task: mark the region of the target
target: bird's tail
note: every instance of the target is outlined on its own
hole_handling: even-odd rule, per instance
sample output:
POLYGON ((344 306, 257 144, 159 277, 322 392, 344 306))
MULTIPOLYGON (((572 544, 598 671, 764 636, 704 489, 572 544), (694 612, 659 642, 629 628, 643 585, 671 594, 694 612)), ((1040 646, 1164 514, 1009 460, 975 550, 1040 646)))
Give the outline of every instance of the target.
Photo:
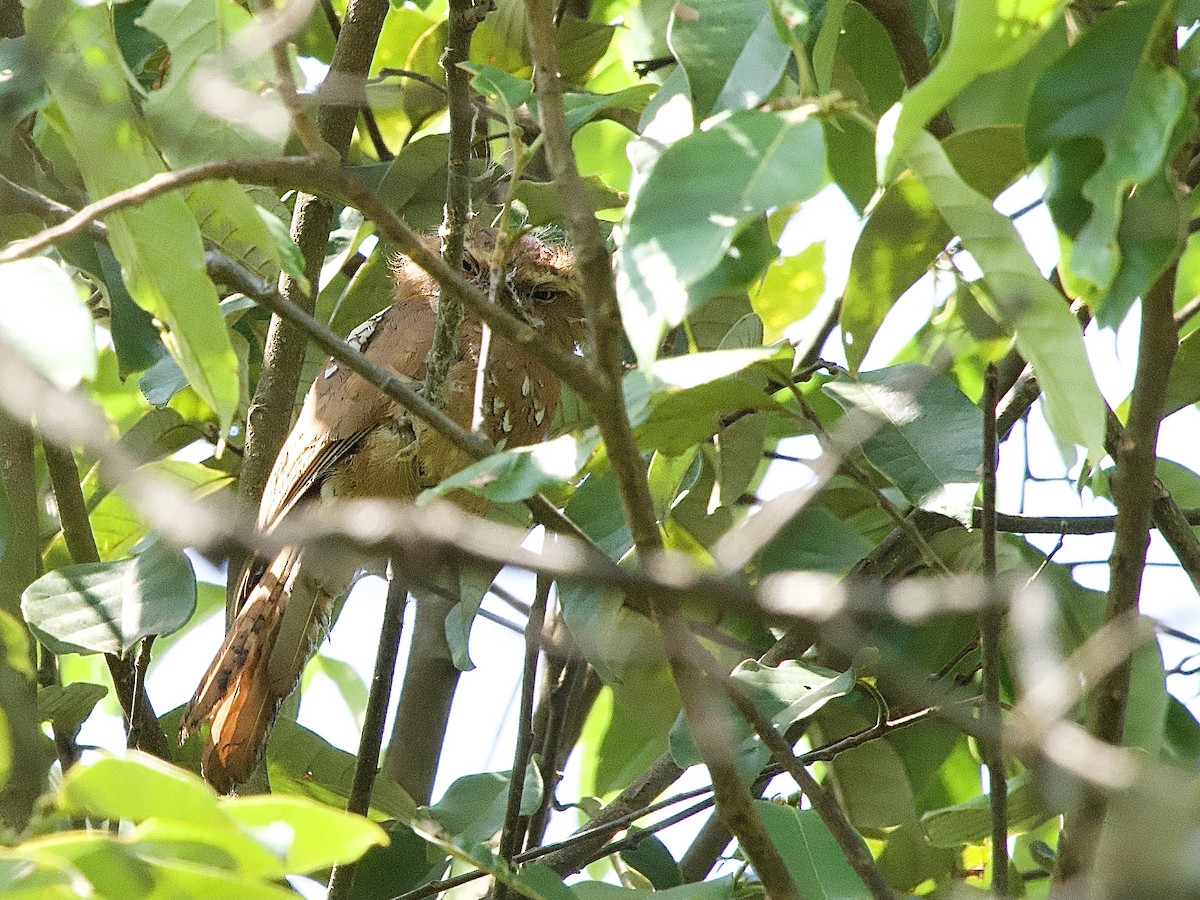
POLYGON ((207 780, 224 793, 248 779, 260 756, 282 700, 295 688, 304 665, 329 614, 332 598, 327 590, 301 574, 299 550, 285 550, 275 557, 251 590, 219 650, 183 714, 180 735, 183 741, 207 719, 212 723, 202 758, 202 770, 207 780))

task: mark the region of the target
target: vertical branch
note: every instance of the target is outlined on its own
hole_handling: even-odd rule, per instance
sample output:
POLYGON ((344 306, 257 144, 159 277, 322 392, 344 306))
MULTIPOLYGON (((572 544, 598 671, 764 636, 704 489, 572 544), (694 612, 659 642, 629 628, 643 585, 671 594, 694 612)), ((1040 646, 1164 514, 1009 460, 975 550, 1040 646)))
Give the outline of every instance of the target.
MULTIPOLYGON (((1110 582, 1105 613, 1105 624, 1136 613, 1145 566, 1153 506, 1160 493, 1155 476, 1157 439, 1169 374, 1178 346, 1177 328, 1172 314, 1176 267, 1173 263, 1157 280, 1143 298, 1138 360, 1127 427, 1114 446, 1116 467, 1111 484, 1117 511, 1113 550, 1110 559, 1110 582)), ((1107 809, 1107 796, 1095 786, 1086 785, 1078 809, 1067 819, 1055 880, 1064 883, 1086 874, 1090 868, 1107 809)), ((1126 655, 1092 690, 1089 733, 1113 745, 1122 743, 1132 660, 1126 655)))
MULTIPOLYGON (((245 451, 239 482, 239 495, 248 508, 257 508, 270 470, 289 429, 307 341, 302 332, 273 315, 265 344, 262 371, 247 413, 245 451)), ((333 217, 333 207, 309 194, 297 194, 290 231, 303 256, 305 276, 313 289, 310 296, 293 277, 282 273, 279 284, 280 294, 311 314, 320 282, 320 274, 333 217)), ((389 6, 388 0, 349 0, 327 78, 365 79, 389 6)), ((356 106, 335 104, 320 107, 318 118, 319 136, 345 160, 358 112, 356 106)), ((229 571, 231 599, 241 574, 242 560, 231 557, 229 571)), ((227 622, 236 610, 227 606, 227 622)))
MULTIPOLYGON (((0 486, 6 494, 11 515, 13 533, 0 558, 0 609, 22 622, 21 596, 26 587, 42 574, 38 529, 39 519, 33 437, 28 422, 14 421, 6 412, 0 411, 0 486)), ((31 663, 36 663, 36 655, 31 648, 31 663)))
MULTIPOLYGON (((406 580, 393 563, 389 563, 389 583, 377 653, 347 810, 365 816, 369 810, 372 791, 376 779, 384 728, 398 654, 408 593, 406 580)), ((337 865, 331 874, 328 895, 331 900, 345 900, 352 895, 357 863, 337 865)))
POLYGON ((459 599, 455 596, 441 597, 424 589, 416 595, 416 607, 409 655, 393 726, 392 736, 384 763, 385 774, 400 785, 419 804, 428 804, 431 798, 452 704, 460 673, 452 658, 446 635, 446 617, 459 599))
MULTIPOLYGON (((1008 896, 1008 806, 1006 774, 1004 765, 1000 697, 1000 644, 1003 621, 1003 607, 993 601, 980 614, 979 623, 984 701, 984 721, 987 738, 984 742, 984 755, 989 777, 990 816, 992 851, 991 893, 1000 896, 1008 896)), ((982 501, 982 573, 988 584, 989 598, 994 600, 996 595, 996 475, 998 459, 996 416, 998 402, 997 368, 990 364, 986 370, 983 403, 984 411, 982 501)))
MULTIPOLYGON (((449 0, 447 43, 441 61, 446 77, 447 102, 450 122, 447 185, 442 248, 443 259, 455 272, 461 269, 471 204, 470 159, 474 128, 475 108, 471 101, 469 75, 459 64, 468 60, 472 35, 491 5, 485 0, 449 0)), ((439 402, 449 369, 457 355, 457 331, 463 316, 462 306, 457 300, 440 291, 437 326, 429 355, 425 382, 426 396, 435 404, 439 402)))
MULTIPOLYGON (((537 674, 550 582, 545 576, 538 576, 535 599, 531 607, 525 634, 525 649, 516 745, 499 848, 501 858, 511 863, 512 859, 520 850, 523 842, 525 827, 528 823, 520 814, 526 771, 532 754, 533 744, 532 724, 537 674)), ((496 900, 502 900, 511 895, 511 890, 507 885, 496 883, 496 900)))
MULTIPOLYGON (((20 601, 23 590, 41 574, 38 532, 37 485, 32 435, 27 422, 13 419, 0 410, 0 489, 7 498, 12 524, 10 540, 0 553, 0 610, 22 623, 20 601)), ((6 662, 0 662, 0 708, 7 717, 12 745, 11 768, 6 782, 0 790, 0 822, 18 832, 26 826, 37 798, 45 788, 47 774, 52 758, 36 720, 36 682, 6 662)), ((36 665, 36 645, 30 640, 29 669, 36 665)))
MULTIPOLYGON (((74 563, 95 563, 101 561, 91 527, 81 489, 77 465, 70 449, 44 441, 43 448, 67 548, 74 563)), ((151 753, 163 759, 171 760, 170 748, 145 691, 144 680, 129 657, 108 653, 105 658, 125 718, 128 745, 151 753)))
MULTIPOLYGON (((393 160, 394 156, 390 151, 380 130, 377 121, 369 104, 364 96, 361 108, 361 115, 369 137, 378 158, 381 162, 393 160)), ((341 24, 336 11, 333 7, 331 0, 320 0, 320 4, 335 41, 340 38, 341 24)))

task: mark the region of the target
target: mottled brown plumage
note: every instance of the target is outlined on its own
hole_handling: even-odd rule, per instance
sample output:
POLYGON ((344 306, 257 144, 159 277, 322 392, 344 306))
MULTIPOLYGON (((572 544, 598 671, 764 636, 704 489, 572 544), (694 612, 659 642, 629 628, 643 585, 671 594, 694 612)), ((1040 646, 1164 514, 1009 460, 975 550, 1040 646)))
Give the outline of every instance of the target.
MULTIPOLYGON (((222 791, 248 779, 282 700, 292 691, 320 633, 334 598, 348 587, 354 571, 309 573, 303 565, 301 550, 287 550, 251 566, 238 591, 238 616, 183 716, 181 731, 184 738, 207 718, 212 723, 202 762, 205 776, 222 791)), ((317 499, 380 497, 409 499, 464 467, 473 460, 357 375, 331 361, 319 373, 269 476, 259 511, 259 526, 268 532, 297 505, 317 499)), ((559 404, 560 384, 552 373, 503 340, 494 337, 488 356, 482 432, 501 448, 536 443, 547 435, 559 404)), ((360 327, 349 338, 368 358, 421 385, 437 319, 437 286, 428 275, 402 256, 393 260, 396 302, 360 327)), ((547 339, 562 349, 578 343, 581 314, 572 281, 570 254, 526 235, 514 245, 498 300, 541 329, 547 339)), ((482 332, 479 320, 468 313, 458 331, 458 355, 450 368, 443 397, 446 413, 459 424, 470 428, 482 332)), ((496 233, 485 228, 472 234, 464 260, 464 273, 486 291, 496 233)))

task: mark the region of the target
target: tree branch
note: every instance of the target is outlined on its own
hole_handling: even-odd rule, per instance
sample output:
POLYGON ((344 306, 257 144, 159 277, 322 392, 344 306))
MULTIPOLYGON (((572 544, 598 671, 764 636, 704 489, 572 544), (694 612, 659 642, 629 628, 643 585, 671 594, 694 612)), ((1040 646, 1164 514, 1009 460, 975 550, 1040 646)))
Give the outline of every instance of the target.
MULTIPOLYGON (((1153 508, 1161 496, 1155 473, 1157 439, 1172 362, 1178 347, 1177 327, 1172 314, 1176 267, 1173 263, 1144 294, 1137 366, 1128 423, 1115 448, 1116 469, 1111 482, 1113 497, 1118 509, 1105 616, 1105 623, 1123 619, 1137 611, 1146 559, 1153 508)), ((1068 818, 1054 879, 1065 883, 1085 875, 1090 870, 1107 809, 1106 793, 1087 787, 1076 813, 1068 818)), ((1127 654, 1112 671, 1097 682, 1092 694, 1088 732, 1097 739, 1116 746, 1122 743, 1132 661, 1127 654)))
MULTIPOLYGON (((993 737, 982 745, 988 771, 991 835, 991 893, 1004 897, 1008 895, 1008 805, 1006 773, 1004 764, 1000 690, 1001 641, 1004 611, 997 605, 986 608, 979 614, 979 637, 984 695, 984 715, 993 737)), ((984 418, 983 439, 984 457, 982 465, 982 575, 989 585, 994 587, 996 578, 996 481, 998 458, 996 423, 998 380, 996 365, 989 365, 986 371, 982 404, 984 418)))
MULTIPOLYGON (((260 376, 247 411, 245 449, 238 487, 239 494, 247 508, 257 510, 269 473, 289 430, 306 347, 304 335, 273 315, 264 346, 260 376)), ((328 239, 333 219, 333 207, 310 193, 301 193, 296 196, 290 233, 300 250, 311 294, 286 272, 279 279, 279 294, 309 314, 313 313, 328 239)), ((344 26, 337 31, 335 48, 324 84, 366 77, 389 5, 387 0, 348 0, 344 26)), ((334 102, 318 108, 317 133, 311 140, 327 145, 344 163, 348 153, 359 106, 334 102)), ((230 560, 227 608, 227 627, 236 612, 232 607, 242 566, 239 558, 230 560)), ((290 65, 285 54, 280 71, 290 79, 290 65)), ((277 56, 285 47, 277 41, 273 48, 277 56)), ((308 122, 302 112, 293 122, 308 122)))
MULTIPOLYGON (((395 566, 389 565, 389 581, 374 670, 367 703, 351 789, 346 811, 364 816, 368 813, 372 791, 377 776, 384 729, 398 655, 408 591, 406 580, 395 566)), ((345 900, 352 895, 357 863, 337 865, 331 874, 328 895, 331 900, 345 900)))
POLYGON ((0 263, 26 258, 78 232, 114 210, 139 205, 164 193, 206 180, 230 178, 242 183, 293 189, 327 197, 358 209, 377 224, 382 234, 441 285, 443 291, 457 299, 491 327, 495 333, 547 367, 585 400, 593 400, 605 389, 594 367, 586 360, 553 346, 532 326, 501 307, 489 303, 486 297, 457 271, 452 270, 423 240, 356 178, 308 157, 286 157, 274 159, 213 162, 157 175, 144 182, 91 203, 64 222, 0 250, 0 263))
MULTIPOLYGON (((43 442, 43 449, 65 541, 73 563, 97 563, 101 561, 95 541, 81 489, 77 465, 70 448, 56 443, 43 442)), ((172 757, 169 746, 146 693, 144 681, 130 658, 117 654, 105 653, 105 661, 113 681, 115 692, 123 710, 129 746, 147 751, 169 762, 172 757)))

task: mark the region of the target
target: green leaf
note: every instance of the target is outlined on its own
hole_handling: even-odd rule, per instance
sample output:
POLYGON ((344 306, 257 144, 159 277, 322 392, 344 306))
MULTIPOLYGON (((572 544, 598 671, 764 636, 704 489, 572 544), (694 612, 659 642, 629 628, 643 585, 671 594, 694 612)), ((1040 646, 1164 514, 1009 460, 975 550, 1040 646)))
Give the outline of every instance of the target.
POLYGON ((637 371, 624 378, 626 402, 640 447, 676 455, 719 432, 723 414, 755 409, 783 411, 783 407, 769 396, 763 388, 749 380, 748 370, 759 365, 768 370, 783 366, 783 378, 790 375, 791 346, 719 350, 667 358, 652 364, 648 382, 637 371))
POLYGON ((232 823, 218 805, 216 794, 199 777, 139 751, 127 751, 124 758, 103 755, 86 758, 67 771, 59 790, 60 801, 68 811, 113 820, 125 819, 137 823, 153 818, 230 828, 232 823))
POLYGON ((1130 190, 1158 177, 1173 146, 1172 135, 1187 105, 1187 89, 1180 75, 1162 59, 1162 43, 1169 27, 1172 5, 1153 0, 1140 0, 1107 10, 1040 79, 1029 109, 1027 140, 1032 160, 1051 157, 1048 205, 1064 240, 1062 273, 1069 291, 1095 305, 1099 323, 1112 328, 1122 321, 1134 299, 1164 265, 1183 233, 1175 192, 1165 185, 1158 190, 1153 213, 1128 210, 1130 190), (1120 234, 1125 210, 1142 219, 1165 216, 1165 223, 1151 222, 1152 234, 1143 236, 1144 223, 1120 234), (1136 262, 1137 273, 1125 273, 1124 283, 1117 284, 1124 259, 1131 251, 1153 257, 1136 262), (1169 247, 1156 251, 1145 244, 1165 239, 1169 247))
POLYGON ((1043 390, 1047 420, 1058 439, 1084 446, 1093 460, 1104 455, 1103 442, 1105 407, 1085 352, 1080 327, 1059 293, 1042 277, 1011 222, 993 209, 989 200, 969 187, 953 169, 940 145, 932 136, 918 134, 906 159, 928 189, 943 217, 960 238, 980 267, 1000 321, 1015 333, 1017 348, 1033 368, 1043 390))
POLYGON ((513 502, 525 499, 547 488, 574 479, 590 456, 595 446, 595 439, 582 439, 572 435, 565 435, 547 442, 497 453, 476 462, 420 495, 417 502, 426 503, 460 489, 481 495, 495 502, 513 502))
POLYGON ((814 195, 824 183, 825 154, 822 126, 802 110, 774 113, 750 110, 733 113, 707 130, 690 134, 664 150, 632 197, 626 213, 626 234, 618 253, 618 290, 625 327, 640 364, 646 367, 656 356, 665 328, 678 324, 688 311, 689 289, 718 265, 733 242, 741 224, 773 208, 799 202, 814 195))
MULTIPOLYGON (((938 847, 955 847, 981 843, 990 835, 990 798, 984 794, 954 806, 928 812, 920 817, 928 842, 938 847)), ((1026 774, 1008 780, 1008 816, 1010 833, 1026 831, 1045 821, 1055 814, 1047 808, 1038 784, 1026 774)))
MULTIPOLYGON (((847 5, 843 23, 844 34, 837 47, 837 53, 849 66, 867 96, 870 110, 877 116, 881 114, 902 96, 905 86, 903 75, 894 47, 885 27, 856 1, 847 5)), ((872 134, 872 158, 871 181, 874 185, 873 140, 872 134)))
POLYGON ((1171 364, 1171 375, 1166 386, 1166 396, 1163 402, 1163 415, 1167 416, 1200 401, 1200 331, 1194 331, 1189 335, 1183 338, 1171 364))
POLYGON ((52 684, 39 688, 37 696, 37 714, 40 722, 51 721, 57 735, 77 735, 81 725, 89 716, 95 707, 108 693, 108 688, 102 685, 85 682, 75 682, 65 685, 52 684))
POLYGON ((635 842, 632 848, 621 850, 620 855, 623 862, 645 877, 653 886, 656 892, 676 887, 682 884, 682 875, 678 864, 662 840, 655 835, 648 834, 638 839, 638 829, 630 829, 627 839, 635 842))
POLYGON ((772 841, 780 853, 802 896, 817 900, 865 900, 873 895, 851 867, 839 845, 814 809, 798 810, 789 806, 755 800, 755 806, 772 841))
POLYGON ((597 881, 582 881, 571 884, 571 891, 578 900, 661 900, 731 900, 734 894, 734 876, 727 876, 721 878, 659 890, 651 891, 628 888, 597 881))
POLYGON ((670 17, 667 33, 668 46, 687 75, 696 116, 699 120, 726 111, 754 108, 767 96, 779 81, 791 51, 774 29, 767 4, 742 2, 738 0, 690 0, 689 4, 674 6, 670 17))
POLYGON ((812 49, 812 66, 817 88, 822 95, 830 92, 836 53, 842 32, 848 0, 827 0, 824 4, 824 17, 812 49))
MULTIPOLYGON (((456 779, 437 803, 428 809, 447 834, 454 836, 457 843, 463 846, 487 841, 499 832, 503 823, 510 782, 510 772, 494 772, 469 775, 456 779)), ((521 815, 529 815, 538 808, 542 797, 542 785, 540 771, 532 761, 527 768, 521 802, 521 815)))
MULTIPOLYGON (((331 806, 343 806, 350 795, 356 761, 355 755, 335 747, 314 732, 286 718, 280 718, 272 729, 267 754, 270 778, 274 790, 308 797, 331 806)), ((378 779, 372 794, 370 814, 374 817, 385 817, 407 822, 412 820, 416 811, 416 804, 399 785, 389 779, 378 779)))
POLYGON ((1032 96, 1038 80, 1045 71, 1069 47, 1068 30, 1065 17, 1059 17, 1021 60, 1000 69, 981 75, 970 83, 952 100, 947 110, 957 130, 962 131, 1003 124, 1024 126, 1032 96))
POLYGON ((407 824, 397 822, 385 826, 389 839, 388 846, 370 848, 357 864, 352 897, 356 900, 387 900, 441 877, 446 870, 447 855, 434 853, 431 845, 413 832, 407 824))
POLYGON ((170 53, 170 67, 162 86, 151 92, 145 103, 145 114, 165 159, 173 169, 219 159, 255 158, 281 155, 290 127, 287 111, 277 91, 263 92, 259 85, 274 83, 274 69, 269 50, 263 48, 253 60, 234 50, 237 33, 251 24, 252 15, 232 0, 153 0, 136 22, 165 41, 170 53))
POLYGON ((859 375, 859 381, 838 381, 825 384, 823 390, 848 411, 855 410, 866 420, 854 429, 867 459, 895 483, 913 505, 968 521, 980 477, 983 454, 983 417, 979 408, 947 377, 918 363, 907 363, 859 375))
MULTIPOLYGON (((777 666, 765 666, 753 660, 746 660, 733 670, 731 677, 781 733, 795 722, 812 715, 832 699, 843 696, 853 689, 855 682, 854 670, 837 673, 806 667, 797 662, 784 662, 777 666)), ((736 760, 739 773, 748 781, 760 772, 770 757, 770 752, 749 724, 737 711, 731 702, 721 697, 721 703, 728 707, 729 722, 736 744, 736 760)), ((673 759, 682 769, 702 762, 702 758, 694 744, 688 723, 682 713, 671 730, 669 748, 673 759)))
POLYGON ((97 372, 97 356, 92 317, 69 276, 57 265, 47 258, 32 258, 0 265, 0 336, 57 386, 65 390, 75 387, 81 380, 94 378, 97 372))
POLYGON ((185 624, 195 607, 196 587, 194 571, 186 556, 156 540, 136 557, 116 562, 73 565, 48 573, 37 580, 22 594, 22 611, 33 633, 54 653, 123 653, 145 636, 171 633, 185 624))
POLYGON ((366 818, 329 807, 303 797, 279 795, 224 798, 220 803, 223 812, 258 839, 282 852, 285 868, 290 872, 305 873, 356 860, 371 847, 386 844, 388 838, 382 828, 366 818))
POLYGON ((1068 0, 975 0, 956 6, 949 44, 939 58, 935 69, 882 117, 878 126, 876 150, 878 182, 885 183, 894 177, 900 160, 908 154, 912 144, 930 120, 965 87, 981 75, 1008 67, 1022 58, 1057 20, 1068 0))
POLYGON ((0 665, 6 665, 25 678, 32 680, 34 676, 34 671, 29 648, 28 632, 18 619, 6 611, 0 609, 0 665))
POLYGON ((108 247, 97 244, 95 248, 110 300, 110 331, 118 360, 118 373, 123 380, 133 373, 145 371, 168 354, 153 318, 137 304, 126 288, 118 262, 108 247))
POLYGON ((0 71, 6 74, 0 81, 0 147, 9 147, 15 129, 22 120, 45 107, 50 99, 38 65, 27 53, 25 36, 19 35, 0 39, 0 71))
MULTIPOLYGON (((216 248, 269 282, 276 282, 281 266, 279 230, 286 232, 286 225, 256 205, 242 186, 230 180, 204 182, 193 186, 186 194, 186 201, 200 225, 202 233, 216 248), (273 219, 278 228, 273 232, 269 224, 268 219, 273 219)), ((298 256, 298 250, 289 238, 288 242, 298 256)))
POLYGON ((821 507, 809 505, 788 523, 762 551, 759 564, 760 574, 791 570, 808 570, 843 574, 872 550, 874 545, 841 519, 821 507))
POLYGON ((194 865, 217 866, 240 874, 266 879, 281 879, 290 872, 281 856, 226 821, 220 826, 210 822, 202 823, 154 817, 139 824, 131 836, 140 852, 153 859, 194 865))
MULTIPOLYGON (((113 35, 109 9, 104 6, 81 7, 67 0, 37 0, 26 8, 27 37, 44 59, 46 77, 56 104, 55 116, 47 116, 68 146, 92 198, 107 196, 165 171, 159 152, 145 137, 129 94, 124 63, 113 35)), ((238 363, 220 314, 215 289, 205 274, 201 233, 184 200, 174 193, 107 215, 110 245, 122 266, 128 290, 141 307, 168 326, 163 340, 202 399, 216 411, 222 432, 229 428, 239 399, 238 363)))
MULTIPOLYGON (((854 249, 840 320, 843 340, 851 370, 856 370, 866 355, 873 338, 893 305, 934 263, 954 235, 927 186, 914 176, 904 175, 888 186, 873 208, 854 249)), ((959 133, 946 140, 943 145, 948 160, 967 186, 993 200, 1027 167, 1022 129, 1002 125, 959 133)))
POLYGON ((787 328, 812 312, 825 289, 824 263, 825 242, 816 242, 795 255, 778 259, 769 266, 758 288, 750 292, 750 300, 764 327, 764 341, 769 343, 782 338, 787 328))
POLYGON ((603 112, 608 111, 622 110, 640 114, 646 107, 654 93, 654 88, 650 85, 636 85, 610 94, 568 93, 564 95, 563 99, 568 127, 573 133, 603 112))
POLYGON ((529 100, 533 92, 533 86, 530 81, 514 77, 503 70, 488 64, 468 61, 459 63, 459 67, 472 74, 471 86, 490 101, 504 117, 509 126, 510 131, 516 129, 515 112, 529 100))

